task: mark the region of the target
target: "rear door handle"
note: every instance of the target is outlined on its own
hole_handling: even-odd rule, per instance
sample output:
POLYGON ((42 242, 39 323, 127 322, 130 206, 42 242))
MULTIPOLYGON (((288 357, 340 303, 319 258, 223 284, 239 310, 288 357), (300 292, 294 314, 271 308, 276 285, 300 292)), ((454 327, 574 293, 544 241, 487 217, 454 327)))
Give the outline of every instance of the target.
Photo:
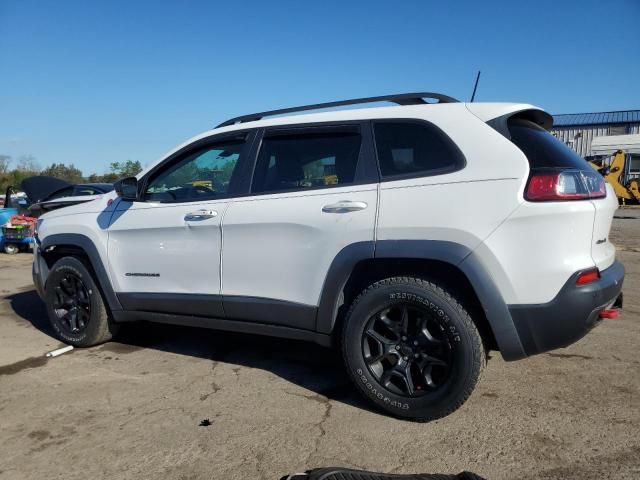
POLYGON ((367 203, 359 201, 340 201, 336 203, 323 206, 322 211, 325 213, 345 213, 363 210, 368 207, 367 203))
POLYGON ((184 221, 197 221, 215 217, 217 216, 217 212, 213 210, 206 210, 201 210, 196 211, 185 214, 184 221))

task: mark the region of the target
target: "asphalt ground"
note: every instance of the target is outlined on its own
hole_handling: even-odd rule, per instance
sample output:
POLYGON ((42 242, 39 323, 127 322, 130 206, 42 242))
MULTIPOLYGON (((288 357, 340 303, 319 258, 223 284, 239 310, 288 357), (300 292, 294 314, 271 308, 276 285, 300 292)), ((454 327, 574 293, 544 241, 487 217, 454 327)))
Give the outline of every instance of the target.
POLYGON ((462 408, 449 417, 425 425, 402 421, 371 411, 346 379, 339 356, 334 351, 299 342, 156 324, 139 324, 128 327, 118 341, 48 359, 42 355, 62 345, 51 334, 43 305, 31 285, 29 254, 0 255, 0 479, 276 479, 285 474, 321 466, 336 465, 398 473, 474 471, 488 479, 638 479, 640 470, 640 210, 618 210, 611 236, 627 269, 624 312, 617 320, 608 320, 572 347, 507 364, 494 351, 477 390, 462 408))

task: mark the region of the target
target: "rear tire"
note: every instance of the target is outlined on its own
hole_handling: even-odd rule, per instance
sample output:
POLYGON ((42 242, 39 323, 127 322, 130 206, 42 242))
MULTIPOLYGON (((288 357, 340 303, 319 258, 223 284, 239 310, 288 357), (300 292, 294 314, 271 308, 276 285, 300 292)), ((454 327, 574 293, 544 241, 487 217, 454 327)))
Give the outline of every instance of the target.
POLYGON ((486 356, 481 336, 466 310, 458 302, 453 295, 435 284, 422 279, 409 277, 393 277, 374 283, 361 293, 352 304, 345 320, 342 338, 342 353, 348 373, 358 390, 380 409, 394 416, 417 421, 429 421, 446 416, 460 407, 474 390, 486 362, 486 356))
POLYGON ((54 264, 47 279, 45 289, 45 302, 51 326, 60 340, 77 347, 88 347, 109 341, 116 334, 118 326, 110 319, 101 293, 89 269, 80 259, 73 257, 63 257, 54 264))

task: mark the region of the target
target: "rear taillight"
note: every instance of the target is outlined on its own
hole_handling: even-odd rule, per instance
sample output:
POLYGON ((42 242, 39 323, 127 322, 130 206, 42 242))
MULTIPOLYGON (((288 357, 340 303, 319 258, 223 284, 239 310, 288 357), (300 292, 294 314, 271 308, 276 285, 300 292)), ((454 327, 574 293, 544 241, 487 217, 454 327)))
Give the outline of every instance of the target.
POLYGON ((591 283, 600 280, 600 274, 599 269, 595 268, 595 269, 588 270, 580 273, 576 279, 576 285, 583 285, 591 283))
POLYGON ((605 181, 601 174, 595 171, 582 171, 582 176, 586 186, 590 198, 601 198, 606 197, 606 188, 605 181))
POLYGON ((594 198, 601 198, 606 196, 606 191, 604 179, 597 172, 593 172, 578 170, 566 170, 554 171, 545 170, 531 172, 525 193, 525 198, 529 201, 537 202, 544 201, 556 201, 579 200, 594 198))

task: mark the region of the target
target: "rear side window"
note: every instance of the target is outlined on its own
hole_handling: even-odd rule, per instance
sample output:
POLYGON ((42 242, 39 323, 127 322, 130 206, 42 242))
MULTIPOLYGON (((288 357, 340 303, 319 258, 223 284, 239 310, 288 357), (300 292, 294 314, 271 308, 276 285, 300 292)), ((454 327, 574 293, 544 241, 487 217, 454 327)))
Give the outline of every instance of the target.
POLYGON ((96 195, 101 193, 101 192, 91 187, 85 186, 84 187, 76 186, 73 191, 73 195, 75 196, 79 196, 96 195))
POLYGON ((512 141, 526 156, 530 165, 530 174, 524 194, 526 200, 536 202, 586 200, 606 197, 606 186, 602 176, 591 168, 588 163, 567 146, 534 122, 520 118, 508 120, 509 133, 512 141))
POLYGON ((73 196, 73 186, 71 186, 60 190, 56 192, 49 196, 46 200, 50 200, 67 197, 72 196, 73 196))
POLYGON ((448 173, 464 168, 465 162, 463 154, 447 135, 432 124, 396 121, 394 122, 374 122, 374 129, 377 154, 382 177, 410 177, 435 175, 448 173))
POLYGON ((298 133, 269 133, 263 140, 256 167, 252 190, 255 193, 276 192, 328 187, 353 183, 361 145, 361 136, 357 128, 342 130, 314 131, 302 131, 298 133))
POLYGON ((512 142, 524 153, 528 160, 531 168, 535 169, 544 168, 568 168, 584 170, 586 169, 591 170, 586 161, 566 145, 538 125, 530 121, 522 119, 509 119, 509 130, 512 142))

